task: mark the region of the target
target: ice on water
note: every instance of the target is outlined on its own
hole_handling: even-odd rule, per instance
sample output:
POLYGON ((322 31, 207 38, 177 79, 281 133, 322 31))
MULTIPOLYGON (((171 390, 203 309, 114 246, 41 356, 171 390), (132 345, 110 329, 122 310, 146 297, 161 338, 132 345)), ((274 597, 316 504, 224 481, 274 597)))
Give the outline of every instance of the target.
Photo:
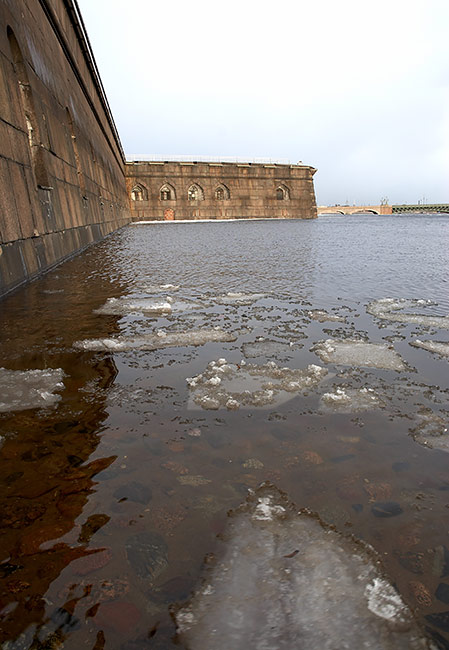
POLYGON ((192 650, 246 650, 253 648, 280 650, 299 648, 310 650, 334 650, 339 647, 348 650, 430 650, 435 646, 426 638, 399 594, 379 568, 379 558, 371 548, 342 535, 321 522, 317 516, 307 511, 299 511, 274 486, 264 485, 248 498, 245 504, 230 516, 223 540, 219 542, 215 563, 207 568, 203 581, 190 600, 175 613, 179 640, 192 650))
POLYGON ((231 410, 248 407, 270 407, 286 402, 295 395, 317 386, 327 374, 327 370, 319 366, 312 364, 303 369, 292 369, 278 366, 275 362, 271 361, 263 365, 247 364, 244 360, 239 364, 227 363, 226 359, 221 358, 216 361, 211 361, 203 372, 195 377, 186 378, 192 396, 189 402, 189 408, 202 408, 208 410, 226 409, 231 410))
POLYGON ((263 298, 268 295, 265 293, 254 293, 232 292, 228 292, 227 294, 218 296, 213 298, 214 302, 219 304, 244 305, 250 305, 263 298))
POLYGON ((288 343, 271 340, 263 338, 260 339, 253 342, 247 342, 243 343, 242 348, 243 353, 246 358, 267 357, 272 357, 285 358, 291 357, 293 345, 288 343))
POLYGON ((402 311, 405 309, 421 309, 437 305, 432 301, 428 300, 384 298, 370 302, 367 306, 367 312, 377 318, 394 322, 406 323, 444 329, 449 329, 449 315, 444 316, 424 315, 417 313, 409 313, 402 311))
POLYGON ((346 322, 345 318, 325 311, 325 310, 316 309, 314 310, 310 310, 306 312, 309 318, 310 318, 321 323, 328 322, 346 322))
POLYGON ((235 341, 237 337, 231 332, 227 332, 217 327, 218 328, 194 330, 177 332, 167 332, 160 330, 156 333, 152 333, 140 336, 132 337, 118 336, 113 338, 87 339, 78 341, 73 344, 75 348, 91 351, 105 351, 120 352, 136 350, 145 350, 149 351, 171 347, 196 346, 200 346, 210 342, 231 342, 235 341))
POLYGON ((382 400, 372 388, 363 387, 359 389, 337 386, 331 391, 323 394, 320 401, 320 406, 325 410, 330 410, 345 413, 357 412, 371 410, 386 406, 382 400))
POLYGON ((421 340, 417 339, 409 344, 415 347, 420 348, 431 352, 443 357, 449 357, 449 343, 430 340, 421 340))
POLYGON ((94 311, 95 313, 109 315, 123 315, 136 312, 147 314, 162 314, 171 313, 172 309, 172 300, 156 300, 153 298, 138 298, 122 297, 120 298, 109 298, 103 306, 94 311))
POLYGON ((320 358, 324 363, 332 363, 338 365, 346 365, 362 367, 370 367, 400 371, 408 368, 401 357, 392 347, 385 344, 370 343, 362 340, 354 339, 336 340, 338 339, 327 339, 316 344, 311 348, 320 358))
POLYGON ((447 413, 440 415, 427 408, 423 408, 416 416, 416 425, 410 429, 410 433, 415 441, 420 444, 427 447, 444 451, 449 452, 449 420, 447 413))
POLYGON ((64 372, 60 369, 29 370, 25 371, 8 370, 4 368, 0 368, 0 412, 8 412, 38 408, 49 407, 55 405, 61 398, 60 394, 55 394, 55 391, 59 391, 64 388, 63 380, 64 372))

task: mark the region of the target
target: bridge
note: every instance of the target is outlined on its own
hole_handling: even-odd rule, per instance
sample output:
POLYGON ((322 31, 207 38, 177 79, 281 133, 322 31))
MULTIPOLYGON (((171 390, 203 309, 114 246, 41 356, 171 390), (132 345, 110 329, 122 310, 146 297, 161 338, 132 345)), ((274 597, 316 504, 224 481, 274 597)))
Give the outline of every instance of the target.
POLYGON ((410 205, 405 204, 401 205, 392 205, 392 213, 407 213, 411 212, 432 213, 449 213, 449 204, 422 204, 410 205))
POLYGON ((317 206, 318 215, 331 214, 364 214, 368 213, 380 215, 391 214, 393 210, 391 205, 382 204, 380 205, 366 205, 352 206, 346 205, 324 206, 317 206))

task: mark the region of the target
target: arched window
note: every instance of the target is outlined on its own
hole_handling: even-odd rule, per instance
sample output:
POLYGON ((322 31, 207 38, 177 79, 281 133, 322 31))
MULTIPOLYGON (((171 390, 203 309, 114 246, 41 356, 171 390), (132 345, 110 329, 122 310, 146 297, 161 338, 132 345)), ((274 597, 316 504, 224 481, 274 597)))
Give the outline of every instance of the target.
POLYGON ((22 52, 12 29, 8 25, 7 30, 7 34, 15 72, 19 88, 21 101, 28 134, 28 140, 30 149, 32 166, 35 178, 36 184, 38 188, 49 189, 49 179, 44 157, 44 151, 41 140, 38 120, 36 114, 33 92, 29 80, 25 61, 22 52))
POLYGON ((220 184, 216 189, 215 192, 215 196, 216 200, 227 200, 230 198, 230 194, 229 190, 224 184, 220 184))
POLYGON ((188 200, 191 201, 197 201, 204 200, 204 194, 202 189, 199 185, 195 184, 194 184, 189 187, 188 192, 188 200))
POLYGON ((136 185, 135 185, 131 191, 131 199, 134 201, 142 201, 147 200, 147 192, 144 186, 138 184, 136 185))
POLYGON ((287 200, 290 198, 289 189, 284 185, 279 185, 276 189, 276 199, 279 200, 287 200))
POLYGON ((175 200, 176 198, 175 192, 173 187, 170 184, 166 183, 160 188, 160 200, 162 201, 175 200))

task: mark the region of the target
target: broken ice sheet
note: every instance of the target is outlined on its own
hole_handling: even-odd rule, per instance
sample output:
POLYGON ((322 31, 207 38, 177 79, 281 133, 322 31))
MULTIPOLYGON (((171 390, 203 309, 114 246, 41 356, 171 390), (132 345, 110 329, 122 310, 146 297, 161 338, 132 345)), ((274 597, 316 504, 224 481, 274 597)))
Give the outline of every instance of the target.
POLYGON ((0 412, 7 412, 37 408, 42 408, 55 405, 62 397, 54 392, 64 388, 63 380, 64 374, 63 369, 54 369, 19 371, 0 368, 0 412))
POLYGON ((436 354, 440 356, 449 358, 449 342, 442 342, 430 340, 421 341, 423 340, 416 339, 416 340, 410 343, 411 346, 423 349, 431 352, 436 354))
POLYGON ((363 387, 359 389, 334 386, 332 390, 323 394, 320 400, 320 406, 325 410, 330 410, 343 413, 350 413, 371 410, 385 407, 385 404, 372 388, 363 387))
POLYGON ((118 315, 120 316, 135 312, 147 314, 162 314, 171 313, 172 309, 171 301, 167 300, 155 300, 152 298, 138 298, 123 297, 119 298, 108 298, 104 305, 94 311, 94 313, 108 315, 118 315))
POLYGON ((335 314, 331 314, 323 310, 316 309, 312 310, 306 312, 307 316, 313 320, 317 321, 321 323, 329 321, 330 322, 346 322, 346 319, 335 314))
POLYGON ((444 329, 449 329, 449 316, 424 315, 416 313, 405 313, 401 310, 408 309, 421 309, 432 306, 438 306, 433 302, 429 300, 383 298, 369 303, 366 308, 368 313, 380 319, 387 320, 394 322, 407 323, 444 329))
POLYGON ((326 648, 345 648, 349 650, 429 650, 434 647, 417 624, 412 613, 380 568, 380 559, 371 548, 351 537, 344 536, 322 522, 318 516, 304 510, 300 511, 272 485, 266 483, 248 497, 245 503, 230 516, 213 564, 209 563, 202 582, 189 601, 174 612, 179 640, 192 650, 247 650, 251 648, 322 650, 326 648))
POLYGON ((290 400, 296 394, 304 393, 307 389, 316 387, 328 373, 325 368, 312 364, 303 369, 293 369, 280 367, 271 361, 263 365, 248 364, 243 360, 239 365, 227 363, 226 359, 222 358, 215 361, 211 361, 203 372, 195 377, 186 379, 191 394, 188 408, 195 409, 200 407, 207 410, 227 409, 232 410, 255 407, 267 408, 279 405, 290 400))
POLYGON ((449 452, 449 418, 447 412, 440 415, 427 408, 422 408, 417 415, 417 423, 415 427, 409 429, 410 433, 415 441, 420 444, 427 447, 444 451, 449 452))
POLYGON ((407 369, 406 365, 399 354, 390 346, 382 344, 371 343, 355 339, 348 339, 342 340, 332 339, 328 339, 317 343, 310 349, 317 354, 323 362, 339 365, 347 365, 363 367, 371 367, 399 371, 407 369))
POLYGON ((126 337, 120 336, 112 338, 92 339, 88 339, 77 341, 73 344, 75 348, 92 351, 105 351, 120 352, 134 350, 145 350, 149 351, 171 347, 196 346, 204 345, 209 342, 231 342, 235 341, 237 337, 232 333, 223 331, 219 328, 205 329, 176 332, 167 332, 160 330, 155 334, 150 334, 134 337, 126 337))
POLYGON ((254 293, 232 292, 228 292, 227 294, 210 298, 215 302, 219 304, 223 304, 240 305, 250 305, 262 298, 267 297, 268 294, 264 293, 254 293))
POLYGON ((292 350, 295 346, 292 342, 291 344, 262 338, 253 342, 246 342, 242 344, 242 349, 243 353, 246 358, 267 357, 275 357, 279 359, 291 358, 292 354, 292 350))

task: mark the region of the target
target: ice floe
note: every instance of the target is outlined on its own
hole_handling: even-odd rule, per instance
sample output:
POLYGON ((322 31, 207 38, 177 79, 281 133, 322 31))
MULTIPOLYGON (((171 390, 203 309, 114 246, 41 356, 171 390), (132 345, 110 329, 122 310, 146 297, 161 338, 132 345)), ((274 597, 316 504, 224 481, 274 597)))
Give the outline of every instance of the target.
POLYGON ((327 410, 331 410, 348 413, 363 411, 384 407, 384 403, 374 390, 375 389, 364 387, 359 389, 353 388, 344 388, 340 386, 336 386, 332 391, 324 393, 321 397, 320 405, 327 410))
POLYGON ((219 304, 248 305, 252 304, 268 295, 265 293, 254 293, 232 292, 228 292, 227 294, 211 298, 213 301, 219 304))
POLYGON ((436 306, 435 302, 428 300, 384 298, 370 302, 367 306, 367 312, 372 315, 380 319, 396 322, 406 323, 444 329, 449 329, 449 315, 444 316, 424 315, 416 313, 405 313, 401 310, 408 309, 421 309, 431 306, 436 306))
POLYGON ((317 310, 311 310, 306 312, 307 316, 313 320, 317 321, 321 323, 326 322, 346 322, 346 318, 338 316, 334 314, 331 314, 323 310, 315 309, 317 310))
POLYGON ((54 406, 62 397, 54 392, 64 388, 63 380, 64 374, 63 369, 52 369, 19 371, 0 368, 0 412, 8 412, 54 406))
POLYGON ((261 338, 253 342, 247 342, 243 343, 242 348, 243 353, 246 358, 267 357, 279 357, 283 358, 292 356, 292 352, 293 344, 261 338))
POLYGON ((278 405, 291 399, 294 394, 300 394, 308 389, 316 387, 328 373, 325 368, 312 364, 303 369, 282 368, 272 361, 262 365, 247 364, 244 360, 239 364, 227 363, 226 359, 219 359, 215 361, 211 361, 203 372, 195 377, 186 378, 192 396, 189 402, 189 408, 196 408, 200 407, 207 410, 214 410, 221 409, 236 410, 240 408, 263 407, 278 405))
POLYGON ((109 315, 123 315, 135 312, 147 314, 158 314, 171 313, 172 309, 172 301, 168 300, 155 300, 152 298, 135 298, 123 297, 121 298, 109 298, 104 305, 97 309, 94 313, 109 315))
POLYGON ((147 293, 155 293, 174 292, 179 290, 180 286, 168 283, 167 284, 155 285, 149 285, 141 288, 147 293))
POLYGON ((409 429, 410 433, 415 441, 422 445, 433 449, 437 449, 449 452, 449 418, 447 413, 443 416, 437 414, 430 409, 424 408, 417 414, 417 422, 416 426, 409 429))
POLYGON ((336 339, 328 339, 319 342, 310 349, 317 354, 323 362, 339 365, 348 365, 362 367, 370 367, 400 371, 408 368, 399 354, 390 346, 353 339, 338 340, 336 339))
POLYGON ((129 337, 119 336, 114 338, 88 339, 77 341, 73 344, 75 348, 84 350, 95 351, 107 351, 118 352, 134 350, 145 350, 149 351, 171 347, 200 346, 210 342, 231 342, 235 341, 237 337, 231 332, 226 332, 219 328, 206 329, 177 332, 167 332, 160 330, 156 333, 133 337, 129 337))
POLYGON ((351 537, 342 535, 322 522, 317 515, 304 510, 300 511, 277 489, 268 484, 262 486, 247 498, 246 503, 230 515, 226 529, 214 551, 215 559, 208 562, 201 583, 188 601, 174 612, 179 642, 192 650, 244 650, 255 648, 275 650, 299 648, 318 650, 339 648, 349 650, 435 650, 433 642, 425 636, 411 612, 380 567, 380 559, 373 549, 351 537))
POLYGON ((449 343, 429 340, 422 341, 418 339, 410 343, 411 346, 423 349, 439 355, 443 357, 449 357, 449 343))

